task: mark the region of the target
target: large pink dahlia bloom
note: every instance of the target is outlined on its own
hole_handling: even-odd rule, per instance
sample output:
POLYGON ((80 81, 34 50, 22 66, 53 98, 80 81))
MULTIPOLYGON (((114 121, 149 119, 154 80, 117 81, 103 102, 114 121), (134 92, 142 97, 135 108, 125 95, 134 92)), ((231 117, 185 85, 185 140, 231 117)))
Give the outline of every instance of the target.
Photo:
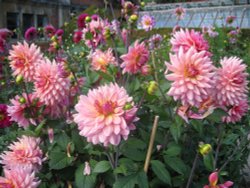
POLYGON ((209 51, 208 53, 209 47, 209 46, 208 42, 204 39, 203 35, 199 32, 197 32, 192 29, 191 31, 187 29, 186 30, 180 29, 180 31, 176 31, 170 41, 171 45, 172 43, 172 48, 171 50, 176 53, 178 53, 179 49, 182 47, 185 53, 187 51, 192 47, 198 52, 202 51, 206 51, 206 55, 211 55, 209 51))
POLYGON ((35 84, 35 92, 36 96, 40 99, 41 102, 45 103, 48 107, 53 108, 53 107, 58 105, 59 104, 67 104, 69 93, 70 86, 70 82, 69 78, 66 77, 65 71, 62 65, 57 63, 54 61, 51 62, 49 59, 46 59, 38 65, 36 70, 35 79, 34 86, 35 84))
POLYGON ((4 169, 4 176, 6 177, 0 177, 0 187, 3 188, 36 188, 39 186, 40 182, 35 176, 35 172, 31 170, 33 169, 27 168, 17 167, 14 169, 4 169))
POLYGON ((239 101, 239 104, 235 105, 234 105, 229 109, 227 113, 228 113, 228 115, 223 117, 222 116, 222 121, 228 123, 235 123, 241 120, 241 119, 248 111, 248 102, 246 99, 244 100, 239 101))
POLYGON ((137 121, 136 113, 137 109, 134 105, 131 97, 129 97, 126 91, 123 87, 120 87, 116 84, 111 84, 102 86, 96 89, 90 90, 87 96, 80 96, 80 99, 78 103, 75 107, 77 114, 74 115, 74 121, 78 124, 78 128, 80 131, 80 135, 87 137, 88 142, 92 142, 94 144, 103 143, 105 147, 110 144, 114 145, 118 145, 122 138, 126 140, 131 130, 135 129, 133 122, 137 121))
POLYGON ((140 43, 137 40, 132 48, 132 46, 129 47, 128 53, 121 56, 121 58, 123 61, 124 62, 120 65, 123 69, 123 74, 127 72, 127 73, 134 74, 141 72, 143 73, 143 71, 148 65, 147 66, 147 62, 149 59, 149 52, 147 48, 146 47, 144 42, 140 43))
POLYGON ((212 78, 214 74, 213 72, 214 68, 211 61, 209 57, 205 56, 206 51, 197 52, 193 47, 186 52, 184 52, 183 48, 180 48, 180 51, 174 55, 170 54, 170 63, 166 63, 167 69, 165 75, 166 79, 172 81, 171 87, 168 93, 169 95, 174 97, 174 100, 181 100, 182 105, 189 105, 199 107, 203 100, 207 99, 209 96, 209 91, 213 86, 213 80, 212 78), (168 75, 168 70, 172 71, 172 73, 168 75))
POLYGON ((242 64, 242 60, 236 57, 231 57, 229 58, 225 58, 221 60, 220 65, 221 63, 221 68, 218 68, 216 72, 216 97, 218 104, 223 106, 232 105, 238 105, 240 101, 246 98, 248 90, 247 83, 248 85, 247 77, 248 75, 246 71, 246 65, 242 64))
POLYGON ((33 95, 35 94, 29 94, 27 97, 27 94, 23 93, 21 97, 20 96, 16 96, 15 98, 10 100, 11 104, 12 105, 9 105, 7 109, 8 115, 12 118, 9 120, 16 122, 20 127, 24 127, 25 128, 32 124, 32 125, 36 125, 34 118, 38 118, 37 115, 39 110, 42 105, 42 103, 38 101, 38 99, 33 95))
POLYGON ((116 60, 112 53, 112 49, 110 47, 107 51, 103 52, 102 51, 98 49, 90 55, 91 65, 92 69, 98 71, 106 72, 107 70, 107 66, 110 64, 117 66, 119 64, 116 61, 116 60))
POLYGON ((13 50, 10 50, 9 61, 10 59, 10 65, 13 71, 13 75, 15 76, 19 75, 23 76, 24 80, 29 82, 34 81, 36 65, 37 66, 43 58, 43 56, 41 52, 40 53, 40 48, 34 44, 31 44, 29 47, 29 44, 24 41, 24 43, 23 44, 19 43, 17 45, 13 45, 13 50))
POLYGON ((1 164, 5 166, 5 168, 9 169, 13 169, 16 167, 26 167, 36 171, 41 167, 43 159, 43 155, 42 151, 39 146, 40 144, 40 140, 41 139, 32 137, 26 136, 22 136, 22 137, 17 139, 19 140, 15 142, 8 146, 9 151, 5 151, 4 153, 0 155, 1 160, 0 161, 1 164))

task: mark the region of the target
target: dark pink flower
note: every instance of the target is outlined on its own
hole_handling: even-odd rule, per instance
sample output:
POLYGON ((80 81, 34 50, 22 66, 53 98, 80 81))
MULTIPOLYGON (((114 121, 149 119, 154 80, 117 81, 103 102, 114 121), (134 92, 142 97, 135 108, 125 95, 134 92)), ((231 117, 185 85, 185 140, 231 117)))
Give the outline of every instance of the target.
POLYGON ((61 29, 58 29, 55 34, 58 36, 62 36, 64 33, 65 32, 61 29))
POLYGON ((74 43, 79 43, 82 39, 82 35, 83 35, 82 31, 78 30, 79 31, 74 31, 73 40, 74 43))
POLYGON ((1 39, 6 40, 8 36, 12 35, 12 32, 6 28, 2 28, 4 29, 0 29, 0 38, 3 38, 1 39))
POLYGON ((55 26, 49 25, 45 26, 44 29, 45 35, 49 37, 50 38, 56 33, 56 29, 53 27, 55 26))
POLYGON ((232 181, 228 181, 223 184, 217 184, 218 182, 218 172, 214 172, 212 173, 211 173, 208 179, 209 179, 209 185, 206 185, 202 188, 228 188, 232 186, 233 184, 233 182, 232 181))
POLYGON ((30 41, 36 38, 37 36, 37 31, 35 27, 31 27, 27 29, 25 33, 25 40, 30 41))
POLYGON ((84 13, 80 15, 79 14, 77 21, 78 29, 82 29, 86 27, 86 25, 85 20, 88 15, 89 14, 84 13))
POLYGON ((8 115, 7 110, 7 105, 3 104, 0 104, 0 128, 2 128, 9 127, 12 123, 10 120, 11 117, 8 115))

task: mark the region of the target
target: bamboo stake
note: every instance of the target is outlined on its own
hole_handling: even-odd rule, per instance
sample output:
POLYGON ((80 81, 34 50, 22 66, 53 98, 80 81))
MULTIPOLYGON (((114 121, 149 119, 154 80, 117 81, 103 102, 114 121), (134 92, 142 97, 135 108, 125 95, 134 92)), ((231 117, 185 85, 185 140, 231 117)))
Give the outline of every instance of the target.
POLYGON ((146 161, 145 159, 144 169, 145 173, 147 173, 149 165, 152 152, 154 142, 157 128, 159 117, 160 116, 155 116, 154 122, 150 138, 149 146, 147 152, 146 161))

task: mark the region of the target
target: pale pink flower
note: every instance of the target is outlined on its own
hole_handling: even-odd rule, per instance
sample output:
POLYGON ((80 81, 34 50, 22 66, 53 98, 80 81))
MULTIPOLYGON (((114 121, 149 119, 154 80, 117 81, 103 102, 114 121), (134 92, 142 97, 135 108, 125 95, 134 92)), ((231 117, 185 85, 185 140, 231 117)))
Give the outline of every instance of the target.
POLYGON ((248 74, 246 71, 246 65, 242 63, 242 60, 236 57, 233 57, 227 58, 226 57, 220 61, 221 67, 217 69, 215 78, 216 82, 215 86, 216 90, 216 98, 219 105, 226 106, 230 105, 235 106, 233 105, 238 105, 240 101, 246 98, 246 94, 248 91, 247 83, 248 84, 247 78, 248 74))
POLYGON ((43 153, 39 146, 40 144, 40 138, 36 138, 27 136, 23 136, 20 138, 18 138, 18 141, 14 142, 8 146, 9 151, 5 151, 4 153, 0 155, 1 160, 0 161, 1 164, 5 166, 5 168, 11 169, 17 167, 17 166, 30 168, 33 170, 38 171, 42 164, 43 158, 43 153))
POLYGON ((186 11, 185 9, 181 7, 177 7, 174 11, 175 14, 178 20, 183 19, 184 16, 186 11))
POLYGON ((193 47, 197 52, 203 51, 207 51, 206 55, 212 55, 210 54, 212 53, 208 52, 209 46, 208 42, 204 39, 203 35, 199 32, 197 32, 192 29, 191 31, 187 29, 186 30, 180 29, 180 31, 175 32, 173 36, 170 41, 171 45, 172 43, 172 48, 171 50, 177 54, 181 46, 183 49, 185 53, 187 51, 191 48, 189 47, 193 47))
POLYGON ((41 52, 39 47, 34 44, 31 44, 29 47, 29 44, 24 41, 23 44, 22 44, 18 42, 18 44, 12 46, 13 50, 10 50, 10 54, 8 58, 9 58, 10 62, 10 67, 12 68, 13 74, 14 76, 21 75, 25 80, 26 81, 30 82, 34 81, 35 73, 36 66, 40 63, 43 58, 43 56, 41 52))
POLYGON ((235 123, 241 120, 241 119, 248 111, 248 101, 246 100, 243 100, 239 101, 239 104, 231 106, 228 111, 228 115, 223 117, 222 116, 222 121, 228 123, 235 123))
POLYGON ((125 45, 127 42, 127 36, 129 32, 128 30, 123 28, 121 32, 122 40, 125 45))
POLYGON ((134 74, 141 72, 147 65, 147 63, 149 59, 149 52, 147 48, 146 47, 144 42, 140 43, 138 41, 135 41, 134 46, 130 46, 127 54, 122 55, 121 58, 123 61, 122 65, 121 63, 121 68, 123 68, 123 74, 127 72, 127 73, 134 74))
POLYGON ((91 168, 89 164, 89 161, 88 163, 86 160, 84 169, 83 174, 85 176, 87 176, 91 174, 91 168))
POLYGON ((162 145, 157 145, 156 147, 157 151, 160 151, 162 149, 162 145))
POLYGON ((208 179, 209 179, 209 185, 206 185, 202 188, 228 188, 232 186, 233 184, 233 182, 232 181, 228 181, 222 184, 217 184, 218 182, 218 172, 214 172, 212 173, 211 173, 208 179))
POLYGON ((118 145, 122 138, 126 140, 131 130, 135 130, 135 126, 133 123, 138 120, 136 113, 137 109, 134 105, 132 97, 129 97, 126 91, 123 87, 120 87, 116 84, 110 83, 112 84, 101 86, 88 92, 87 96, 81 95, 79 101, 76 105, 75 108, 77 112, 74 116, 74 121, 78 124, 78 128, 80 131, 80 135, 87 137, 87 141, 94 144, 103 143, 105 147, 110 144, 114 145, 118 145))
POLYGON ((162 40, 163 42, 163 38, 160 34, 156 34, 151 37, 150 38, 148 41, 149 46, 150 50, 152 50, 156 49, 160 47, 162 40))
POLYGON ((104 52, 98 49, 93 52, 90 56, 89 58, 91 62, 91 66, 93 70, 99 71, 106 72, 107 70, 108 65, 112 65, 116 66, 119 64, 116 61, 115 57, 113 56, 112 49, 110 48, 106 51, 104 51, 104 52))
POLYGON ((28 94, 23 93, 21 97, 19 96, 15 96, 15 98, 10 100, 11 104, 11 105, 8 106, 7 110, 8 114, 11 118, 10 120, 15 122, 21 127, 27 128, 30 125, 36 125, 36 123, 35 119, 39 119, 42 117, 38 117, 39 110, 42 106, 43 105, 34 94, 28 94))
POLYGON ((141 24, 142 28, 146 31, 148 31, 152 30, 155 25, 155 22, 154 17, 153 17, 149 15, 144 15, 141 19, 141 24))
POLYGON ((169 90, 168 95, 173 96, 174 100, 181 100, 182 105, 189 105, 199 107, 203 100, 209 97, 209 91, 213 86, 213 79, 214 72, 213 74, 214 67, 209 57, 205 56, 206 51, 198 52, 192 47, 185 53, 181 47, 177 55, 170 54, 170 63, 166 63, 167 69, 165 76, 167 80, 173 81, 169 90), (174 73, 168 74, 168 70, 172 71, 174 73))
POLYGON ((37 96, 40 100, 41 102, 45 103, 50 111, 51 116, 58 116, 63 109, 62 107, 68 104, 69 96, 70 85, 70 81, 69 78, 65 77, 65 71, 62 65, 57 63, 53 60, 52 62, 48 59, 44 59, 44 61, 40 63, 37 67, 36 71, 34 84, 36 97, 37 96))
POLYGON ((17 167, 13 169, 4 169, 4 177, 0 177, 0 187, 3 188, 36 188, 39 186, 40 182, 35 176, 35 172, 31 169, 29 168, 17 167))

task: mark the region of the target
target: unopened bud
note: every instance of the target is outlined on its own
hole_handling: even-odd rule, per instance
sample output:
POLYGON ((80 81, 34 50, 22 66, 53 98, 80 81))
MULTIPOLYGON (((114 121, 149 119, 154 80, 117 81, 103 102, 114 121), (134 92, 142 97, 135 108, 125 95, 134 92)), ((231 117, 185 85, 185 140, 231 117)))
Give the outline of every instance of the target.
POLYGON ((140 4, 142 8, 145 7, 145 2, 141 2, 140 4))
POLYGON ((134 22, 138 20, 138 16, 135 14, 134 14, 130 16, 129 20, 132 22, 134 22))
POLYGON ((19 102, 22 104, 26 103, 26 99, 24 97, 20 97, 22 98, 19 98, 19 102))
POLYGON ((128 110, 132 108, 133 107, 131 103, 126 103, 125 107, 124 105, 124 110, 128 110))
POLYGON ((15 80, 17 84, 20 84, 23 80, 23 76, 22 75, 18 75, 16 78, 16 80, 15 80))
POLYGON ((91 22, 91 20, 92 20, 90 16, 87 16, 85 19, 86 24, 87 23, 91 22))
POLYGON ((158 88, 158 85, 156 81, 151 81, 150 80, 149 85, 147 89, 148 94, 153 95, 158 88))
POLYGON ((199 151, 202 156, 203 154, 203 156, 208 154, 212 149, 211 145, 209 144, 200 144, 199 147, 199 151))

